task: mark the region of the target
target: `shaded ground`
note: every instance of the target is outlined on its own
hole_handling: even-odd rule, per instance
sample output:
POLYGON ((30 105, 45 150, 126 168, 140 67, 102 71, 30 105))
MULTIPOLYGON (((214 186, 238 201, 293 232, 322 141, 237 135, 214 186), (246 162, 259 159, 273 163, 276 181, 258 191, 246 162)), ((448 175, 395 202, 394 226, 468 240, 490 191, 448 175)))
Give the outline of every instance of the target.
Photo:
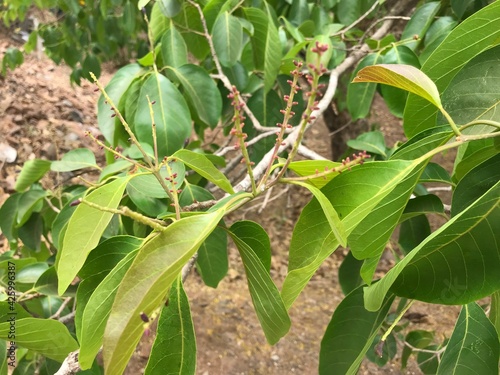
MULTIPOLYGON (((339 249, 318 271, 291 310, 292 327, 290 333, 273 348, 267 344, 254 312, 246 284, 243 267, 235 249, 232 245, 230 251, 230 271, 217 290, 204 286, 199 276, 193 272, 186 283, 186 289, 190 298, 197 337, 198 353, 198 374, 312 374, 317 373, 319 347, 322 336, 334 310, 343 297, 338 284, 337 270, 345 253, 339 249)), ((22 68, 0 80, 0 144, 15 149, 17 156, 14 162, 0 164, 0 205, 12 193, 16 177, 25 161, 36 157, 54 160, 72 148, 89 147, 102 157, 102 153, 83 133, 88 130, 98 134, 96 127, 95 107, 98 96, 89 83, 83 83, 82 87, 69 87, 68 68, 56 66, 50 61, 29 57, 22 68)), ((301 209, 310 198, 309 193, 297 188, 292 188, 265 206, 261 214, 254 210, 243 210, 239 215, 258 222, 267 229, 272 241, 272 276, 280 287, 286 273, 287 251, 291 233, 301 209)), ((422 329, 435 330, 439 336, 450 335, 459 309, 415 303, 410 312, 420 314, 420 318, 409 322, 409 329, 422 329)), ((389 115, 381 100, 376 99, 373 116, 369 121, 386 134, 389 146, 403 137, 400 121, 389 115)), ((307 145, 326 157, 331 155, 328 132, 322 123, 308 134, 307 145)), ((144 337, 127 373, 138 374, 146 363, 152 338, 144 337)), ((400 372, 399 355, 382 369, 370 363, 364 363, 360 374, 396 374, 400 372)), ((67 183, 75 176, 50 174, 42 181, 45 187, 56 187, 62 183, 67 183)), ((380 270, 381 274, 392 266, 392 260, 388 256, 380 270)), ((10 41, 4 37, 0 42, 1 57, 10 41)), ((0 252, 7 249, 5 239, 0 236, 0 252)), ((412 374, 420 373, 413 364, 406 372, 412 374)), ((106 83, 111 75, 105 73, 102 79, 106 83)), ((252 204, 263 204, 259 200, 252 204)))

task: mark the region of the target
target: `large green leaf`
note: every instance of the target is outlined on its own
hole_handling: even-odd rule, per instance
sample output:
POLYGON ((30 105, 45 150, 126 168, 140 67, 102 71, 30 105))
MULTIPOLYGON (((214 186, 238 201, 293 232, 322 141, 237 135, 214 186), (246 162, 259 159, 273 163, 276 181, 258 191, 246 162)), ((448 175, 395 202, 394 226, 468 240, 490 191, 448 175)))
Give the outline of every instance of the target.
POLYGON ((163 306, 159 319, 156 336, 145 371, 145 375, 156 375, 171 374, 194 375, 196 368, 196 339, 188 299, 183 287, 180 276, 172 285, 169 295, 168 306, 163 306))
POLYGON ((438 368, 437 375, 458 374, 497 374, 499 369, 499 361, 500 345, 498 336, 495 328, 486 315, 482 308, 473 302, 464 306, 459 316, 453 333, 448 343, 438 368))
MULTIPOLYGON (((105 99, 102 94, 99 98, 97 106, 97 119, 100 130, 107 141, 112 145, 116 145, 117 138, 125 140, 129 137, 120 123, 115 117, 111 117, 112 113, 108 104, 105 103, 105 99)), ((106 92, 116 106, 118 105, 122 96, 126 91, 132 82, 140 73, 142 69, 139 64, 130 64, 118 70, 105 88, 106 92)))
POLYGON ((16 182, 15 189, 17 191, 21 191, 25 190, 30 187, 33 183, 37 182, 40 178, 44 176, 46 172, 50 170, 51 161, 39 159, 33 159, 25 162, 16 182))
POLYGON ((214 47, 220 62, 223 66, 230 67, 236 64, 236 62, 240 59, 243 47, 243 29, 239 19, 227 12, 220 13, 216 20, 212 30, 212 36, 214 47))
POLYGON ((387 243, 390 239, 391 235, 395 228, 419 179, 420 175, 425 167, 425 162, 417 167, 409 174, 385 197, 380 202, 356 227, 349 236, 348 241, 353 255, 358 259, 363 259, 377 257, 383 252, 387 243))
POLYGON ((348 140, 347 143, 348 146, 356 150, 363 150, 372 153, 380 155, 386 158, 387 156, 386 154, 387 150, 383 133, 379 131, 372 131, 363 133, 353 140, 348 140))
MULTIPOLYGON (((343 172, 321 190, 331 202, 341 218, 348 236, 361 221, 417 166, 418 162, 402 161, 389 161, 385 162, 374 162, 354 167, 351 171, 343 172), (370 180, 370 184, 365 183, 370 180)), ((289 308, 324 260, 334 252, 339 245, 329 226, 320 204, 314 199, 304 209, 294 229, 290 248, 289 269, 281 292, 285 305, 289 308)))
POLYGON ((183 3, 182 11, 173 19, 175 24, 181 32, 183 36, 189 51, 200 61, 204 60, 210 49, 206 38, 204 34, 205 33, 198 9, 188 2, 187 1, 183 3))
MULTIPOLYGON (((353 120, 363 118, 367 116, 370 110, 375 93, 377 84, 371 83, 361 83, 359 84, 349 84, 347 92, 347 108, 353 120)), ((376 64, 383 62, 383 56, 378 53, 373 53, 364 57, 359 63, 355 71, 353 72, 352 77, 354 78, 359 71, 364 68, 376 64)))
POLYGON ((22 227, 30 218, 33 212, 39 212, 42 206, 41 202, 47 195, 47 191, 34 189, 21 193, 18 204, 16 227, 22 227))
POLYGON ((261 10, 257 8, 245 8, 245 14, 247 18, 252 24, 255 30, 251 39, 253 48, 253 54, 256 68, 264 72, 264 88, 266 92, 270 90, 273 85, 278 74, 282 55, 278 31, 272 20, 261 10))
POLYGON ((182 66, 188 62, 188 56, 187 47, 181 34, 173 25, 163 34, 161 41, 161 51, 164 65, 167 66, 176 68, 182 66))
POLYGON ((143 333, 143 323, 141 319, 141 313, 145 313, 148 317, 160 305, 172 283, 178 275, 184 265, 196 251, 213 230, 222 217, 225 211, 222 209, 214 212, 185 218, 176 221, 159 234, 147 242, 141 248, 132 265, 125 275, 118 289, 108 321, 105 332, 103 346, 103 351, 106 373, 122 373, 143 333))
MULTIPOLYGON (((237 236, 238 232, 247 230, 251 228, 243 222, 237 222, 231 227, 230 234, 238 249, 242 258, 248 282, 249 289, 257 316, 260 322, 267 340, 272 345, 276 343, 289 331, 291 324, 287 311, 279 292, 270 275, 268 270, 265 265, 251 246, 252 244, 237 236), (239 227, 242 225, 247 227, 243 230, 239 227)), ((252 236, 247 233, 247 237, 252 236)))
POLYGON ((19 199, 22 197, 23 193, 14 193, 5 201, 0 208, 0 229, 2 230, 2 234, 12 243, 17 242, 17 235, 18 229, 16 228, 17 220, 17 216, 19 204, 19 199))
POLYGON ((300 176, 311 176, 311 178, 307 180, 308 183, 315 186, 320 189, 326 185, 330 181, 340 173, 336 172, 332 172, 322 177, 314 177, 315 174, 323 172, 327 170, 332 170, 341 165, 341 163, 334 162, 329 160, 301 160, 289 163, 288 169, 291 170, 300 176))
POLYGON ((222 109, 222 99, 219 91, 215 83, 206 71, 201 67, 191 64, 186 64, 178 68, 169 68, 169 70, 180 84, 184 91, 186 99, 195 119, 212 128, 218 124, 222 109))
POLYGON ((234 192, 231 184, 225 175, 217 169, 209 159, 205 155, 185 149, 183 149, 176 152, 173 157, 179 160, 187 166, 228 193, 233 194, 234 192))
POLYGON ((495 327, 497 331, 498 336, 500 337, 500 290, 499 290, 494 293, 491 296, 490 312, 489 317, 490 320, 495 327))
MULTIPOLYGON (((442 95, 442 99, 444 107, 457 124, 465 124, 474 120, 485 120, 500 121, 500 45, 478 55, 466 64, 456 75, 452 80, 442 95)), ((492 131, 496 128, 486 125, 478 125, 462 131, 466 134, 472 133, 475 134, 487 133, 492 131)), ((443 116, 438 116, 437 124, 442 124, 447 123, 443 116)))
MULTIPOLYGON (((95 289, 88 300, 81 316, 81 321, 77 330, 81 347, 79 357, 79 363, 82 369, 86 369, 90 368, 102 344, 104 334, 107 321, 119 286, 125 274, 130 267, 137 254, 137 250, 132 250, 119 261, 116 265, 95 289)), ((84 282, 82 282, 82 287, 85 287, 84 282)), ((81 292, 79 287, 79 293, 81 292)))
MULTIPOLYGON (((500 42, 500 29, 497 25, 500 21, 500 2, 495 2, 480 10, 456 27, 424 63, 421 70, 433 80, 440 92, 444 91, 454 77, 469 60, 482 51, 500 42)), ((418 96, 410 94, 405 108, 404 125, 405 134, 410 137, 424 130, 435 126, 438 112, 435 107, 418 96)))
POLYGON ((462 304, 477 300, 492 293, 500 288, 498 273, 500 262, 499 248, 490 244, 500 242, 500 181, 496 184, 466 209, 461 212, 432 234, 385 275, 383 280, 365 289, 365 306, 371 311, 377 310, 389 289, 400 296, 432 303, 449 304, 462 304))
POLYGON ((319 362, 319 375, 340 374, 357 374, 360 365, 366 353, 370 347, 382 324, 388 312, 394 298, 393 296, 385 299, 383 306, 378 312, 370 312, 365 309, 363 303, 363 287, 358 287, 343 299, 343 300, 336 309, 322 339, 319 362))
POLYGON ((139 141, 148 143, 153 146, 152 126, 151 124, 152 120, 148 103, 148 97, 151 102, 157 102, 153 105, 154 115, 154 122, 156 125, 156 130, 159 159, 172 154, 176 151, 182 148, 185 141, 191 134, 191 119, 188 105, 179 91, 166 77, 158 73, 152 73, 143 84, 139 95, 137 112, 135 114, 134 129, 139 141))
MULTIPOLYGON (((70 352, 78 349, 78 345, 65 326, 61 322, 51 319, 42 319, 28 317, 15 320, 15 339, 16 345, 34 351, 52 359, 62 362, 70 352)), ((9 336, 11 325, 10 321, 4 322, 0 323, 0 338, 11 341, 9 336)))
POLYGON ((221 280, 226 276, 228 269, 227 235, 225 230, 219 227, 217 227, 202 244, 198 250, 197 269, 205 284, 216 289, 221 280))
POLYGON ((485 193, 500 180, 500 154, 497 155, 478 165, 462 178, 454 191, 451 206, 451 215, 454 216, 466 208, 471 204, 480 196, 485 193))
POLYGON ((236 225, 231 226, 232 233, 249 246, 261 261, 268 273, 270 272, 271 266, 271 248, 269 236, 265 230, 257 223, 252 221, 245 220, 243 221, 238 221, 236 225))
POLYGON ((56 161, 52 162, 51 166, 51 170, 59 172, 67 172, 85 168, 97 168, 96 160, 93 152, 89 149, 83 148, 78 148, 70 151, 64 155, 60 161, 56 161))
POLYGON ((376 0, 339 0, 337 6, 338 10, 336 16, 342 24, 348 25, 354 22, 366 12, 375 1, 376 0))
POLYGON ((458 182, 468 173, 474 168, 486 160, 499 153, 500 153, 500 138, 496 137, 494 138, 490 138, 478 140, 461 145, 458 149, 453 171, 452 178, 453 182, 458 182))
POLYGON ((362 83, 371 82, 384 84, 396 87, 417 95, 427 100, 439 108, 441 107, 441 100, 436 86, 432 80, 418 69, 411 65, 399 64, 376 64, 378 65, 367 66, 359 71, 353 81, 353 83, 362 83))
POLYGON ((321 191, 321 190, 314 186, 300 181, 292 181, 291 183, 301 186, 309 190, 314 196, 319 203, 324 213, 326 218, 335 237, 341 246, 346 247, 347 243, 347 237, 345 229, 343 224, 334 208, 330 202, 321 191))
MULTIPOLYGON (((94 249, 98 243, 113 215, 111 212, 105 212, 81 203, 76 209, 69 221, 63 240, 62 248, 57 255, 57 269, 59 281, 58 290, 61 295, 71 283, 84 263, 90 251, 94 249)), ((100 206, 111 208, 117 208, 120 202, 127 183, 129 179, 128 177, 121 177, 110 183, 100 187, 92 192, 84 198, 87 201, 100 206)))

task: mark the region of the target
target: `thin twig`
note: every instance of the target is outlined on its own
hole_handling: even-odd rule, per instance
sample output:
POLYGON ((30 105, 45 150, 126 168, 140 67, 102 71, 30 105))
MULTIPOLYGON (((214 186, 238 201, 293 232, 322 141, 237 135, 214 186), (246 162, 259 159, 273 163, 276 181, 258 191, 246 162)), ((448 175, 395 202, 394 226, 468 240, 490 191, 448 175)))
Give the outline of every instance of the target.
POLYGON ((368 16, 371 12, 375 10, 375 8, 379 5, 379 1, 375 1, 373 5, 362 15, 356 20, 352 23, 338 32, 330 36, 336 36, 340 35, 343 37, 347 31, 348 31, 357 25, 368 16))
POLYGON ((53 315, 48 318, 50 319, 57 319, 61 316, 60 315, 64 309, 72 299, 72 297, 69 297, 65 299, 59 308, 53 315))

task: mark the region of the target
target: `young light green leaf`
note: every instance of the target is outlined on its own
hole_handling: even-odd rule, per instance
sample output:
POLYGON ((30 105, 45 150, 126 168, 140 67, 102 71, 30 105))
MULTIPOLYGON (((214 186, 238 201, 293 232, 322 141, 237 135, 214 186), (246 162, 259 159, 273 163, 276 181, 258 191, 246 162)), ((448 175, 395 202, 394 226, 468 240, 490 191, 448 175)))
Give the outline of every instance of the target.
POLYGON ((442 106, 438 90, 436 86, 432 80, 420 70, 410 65, 398 64, 379 64, 362 68, 353 80, 352 83, 362 83, 371 82, 385 84, 399 88, 415 94, 427 100, 440 109, 442 106))
POLYGON ((178 159, 187 166, 228 193, 234 194, 234 192, 231 184, 224 174, 215 167, 205 155, 185 149, 181 149, 175 153, 172 157, 178 159))
POLYGON ((148 101, 148 97, 151 102, 155 101, 157 103, 153 106, 154 114, 154 121, 156 128, 157 141, 159 158, 170 155, 182 148, 185 141, 191 135, 191 119, 189 109, 183 97, 177 88, 164 76, 158 73, 152 73, 142 85, 138 101, 137 113, 135 113, 134 128, 139 141, 148 143, 153 146, 151 118, 148 101))
POLYGON ((138 3, 138 9, 140 10, 146 6, 151 0, 139 0, 138 3))
POLYGON ((121 373, 125 368, 133 352, 143 333, 143 322, 140 315, 144 312, 148 317, 160 305, 172 283, 178 275, 184 265, 198 249, 203 242, 214 229, 226 211, 222 209, 215 212, 192 216, 176 221, 159 234, 144 244, 141 248, 132 265, 125 275, 118 289, 105 331, 103 343, 103 351, 106 373, 121 373))
POLYGON ((179 374, 186 375, 194 375, 196 368, 196 339, 188 299, 183 287, 180 277, 171 286, 168 300, 169 302, 168 306, 163 306, 158 323, 157 333, 145 371, 145 375, 179 374))
POLYGON ((498 227, 500 220, 500 181, 496 184, 466 209, 461 212, 432 234, 385 275, 383 279, 365 289, 365 305, 368 310, 375 311, 380 307, 383 299, 389 289, 399 296, 440 304, 462 304, 477 300, 492 293, 500 288, 500 280, 497 276, 497 271, 500 266, 499 248, 490 244, 500 242, 500 231, 498 227), (427 275, 423 279, 420 275, 427 275))
MULTIPOLYGON (((439 91, 443 92, 454 77, 469 60, 484 50, 500 43, 500 29, 497 24, 500 20, 500 2, 494 2, 477 12, 457 26, 446 38, 424 63, 421 70, 434 81, 439 91), (474 35, 473 39, 469 35, 474 35)), ((426 129, 430 128, 436 125, 438 110, 422 98, 415 95, 409 94, 404 116, 404 129, 407 137, 411 137, 426 129)))
POLYGON ((85 168, 98 168, 95 157, 92 151, 88 149, 84 148, 72 150, 65 154, 60 161, 56 161, 52 162, 51 167, 51 171, 61 172, 65 172, 72 171, 85 168))
POLYGON ((357 374, 360 365, 364 357, 376 336, 385 318, 394 299, 393 296, 385 299, 383 306, 378 312, 370 312, 366 310, 363 305, 363 288, 359 287, 347 295, 342 301, 336 309, 322 339, 319 362, 319 375, 340 374, 348 374, 353 375, 357 374))
POLYGON ((251 39, 253 48, 253 54, 256 68, 264 72, 264 91, 269 91, 273 85, 278 74, 281 60, 281 48, 278 31, 272 20, 260 9, 254 7, 250 8, 244 8, 247 19, 251 22, 255 29, 254 34, 251 39))
POLYGON ((188 63, 188 54, 187 47, 182 36, 178 30, 172 24, 167 31, 163 35, 161 41, 161 51, 163 59, 164 65, 170 67, 177 68, 183 65, 188 63))
POLYGON ((438 368, 437 375, 458 374, 494 374, 498 373, 499 367, 500 342, 495 328, 486 315, 483 309, 474 302, 464 306, 459 316, 453 333, 448 343, 438 368))
POLYGON ((344 226, 339 217, 339 216, 330 202, 321 191, 317 188, 309 184, 299 181, 290 181, 290 183, 298 185, 303 187, 309 190, 314 196, 318 201, 327 219, 333 234, 341 246, 346 247, 347 245, 347 237, 346 232, 344 226))
MULTIPOLYGON (((73 280, 76 275, 85 262, 88 254, 95 248, 108 224, 111 220, 113 214, 109 212, 105 212, 81 203, 76 209, 68 222, 68 226, 63 239, 63 245, 57 255, 58 257, 56 262, 59 281, 58 291, 60 295, 64 292, 73 280)), ((116 209, 121 201, 125 189, 130 177, 121 177, 110 183, 98 188, 85 197, 84 200, 103 207, 112 208, 116 209)))
MULTIPOLYGON (((16 344, 22 347, 36 352, 49 358, 62 362, 70 352, 78 349, 78 345, 69 332, 65 325, 56 320, 50 319, 41 319, 28 317, 15 320, 15 338, 16 344)), ((10 322, 4 322, 0 324, 0 338, 6 340, 10 340, 9 335, 11 324, 10 322)))
MULTIPOLYGON (((246 273, 250 292, 257 316, 260 322, 267 340, 272 345, 276 343, 289 331, 291 324, 287 311, 279 292, 264 264, 250 245, 230 230, 230 234, 238 249, 242 258, 246 273)), ((236 228, 241 224, 235 223, 236 228)))
POLYGON ((233 66, 240 59, 243 47, 243 29, 239 20, 226 11, 219 14, 212 29, 212 36, 214 47, 221 64, 224 66, 229 67, 233 66))
POLYGON ((228 269, 227 235, 224 229, 217 227, 203 243, 198 250, 197 269, 205 284, 206 285, 216 289, 221 280, 226 276, 228 269))
MULTIPOLYGON (((366 117, 369 113, 376 89, 376 84, 368 82, 357 85, 348 84, 347 99, 347 106, 353 120, 366 117)), ((383 62, 383 56, 378 53, 371 53, 364 57, 359 63, 356 69, 353 73, 352 77, 356 77, 356 75, 361 69, 383 62)))
POLYGON ((23 191, 30 187, 34 183, 44 176, 46 172, 50 170, 51 161, 39 159, 34 159, 25 162, 16 182, 15 189, 17 191, 23 191))
POLYGON ((178 68, 169 68, 169 71, 172 72, 175 78, 183 88, 186 99, 195 119, 199 121, 213 129, 218 123, 222 109, 222 99, 219 91, 214 81, 203 68, 192 64, 186 64, 178 68))
MULTIPOLYGON (((130 267, 137 254, 138 250, 132 250, 116 264, 116 266, 107 274, 99 285, 94 290, 84 307, 80 322, 77 327, 80 345, 79 364, 82 369, 86 369, 90 368, 102 344, 104 334, 107 321, 119 286, 125 274, 130 267)), ((81 288, 91 289, 82 282, 81 288)), ((78 292, 83 293, 79 288, 78 292)))

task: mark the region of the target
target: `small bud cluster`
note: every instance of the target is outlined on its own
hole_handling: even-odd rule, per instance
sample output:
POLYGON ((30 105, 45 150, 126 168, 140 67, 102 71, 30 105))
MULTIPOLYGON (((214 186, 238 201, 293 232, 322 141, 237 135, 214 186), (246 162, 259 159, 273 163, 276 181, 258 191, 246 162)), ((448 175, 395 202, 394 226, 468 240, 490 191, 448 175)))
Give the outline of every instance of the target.
MULTIPOLYGON (((342 160, 342 165, 337 166, 332 168, 326 167, 322 173, 317 169, 316 169, 314 177, 322 177, 326 179, 328 174, 333 173, 341 173, 346 170, 350 171, 353 166, 358 165, 362 165, 365 159, 370 158, 370 155, 365 152, 367 151, 363 151, 356 154, 355 153, 350 157, 348 157, 342 160)), ((306 180, 311 178, 313 176, 305 176, 297 179, 301 180, 306 180)))
MULTIPOLYGON (((246 104, 242 99, 241 101, 240 93, 234 85, 231 92, 230 92, 227 97, 232 100, 231 104, 234 109, 234 116, 232 117, 232 121, 234 124, 234 126, 229 133, 239 139, 234 146, 234 150, 242 149, 246 149, 247 145, 245 141, 248 135, 242 131, 243 124, 246 118, 242 113, 243 109, 246 104)), ((245 161, 245 157, 241 161, 243 164, 245 161)), ((248 163, 251 165, 254 165, 253 161, 248 163)))

